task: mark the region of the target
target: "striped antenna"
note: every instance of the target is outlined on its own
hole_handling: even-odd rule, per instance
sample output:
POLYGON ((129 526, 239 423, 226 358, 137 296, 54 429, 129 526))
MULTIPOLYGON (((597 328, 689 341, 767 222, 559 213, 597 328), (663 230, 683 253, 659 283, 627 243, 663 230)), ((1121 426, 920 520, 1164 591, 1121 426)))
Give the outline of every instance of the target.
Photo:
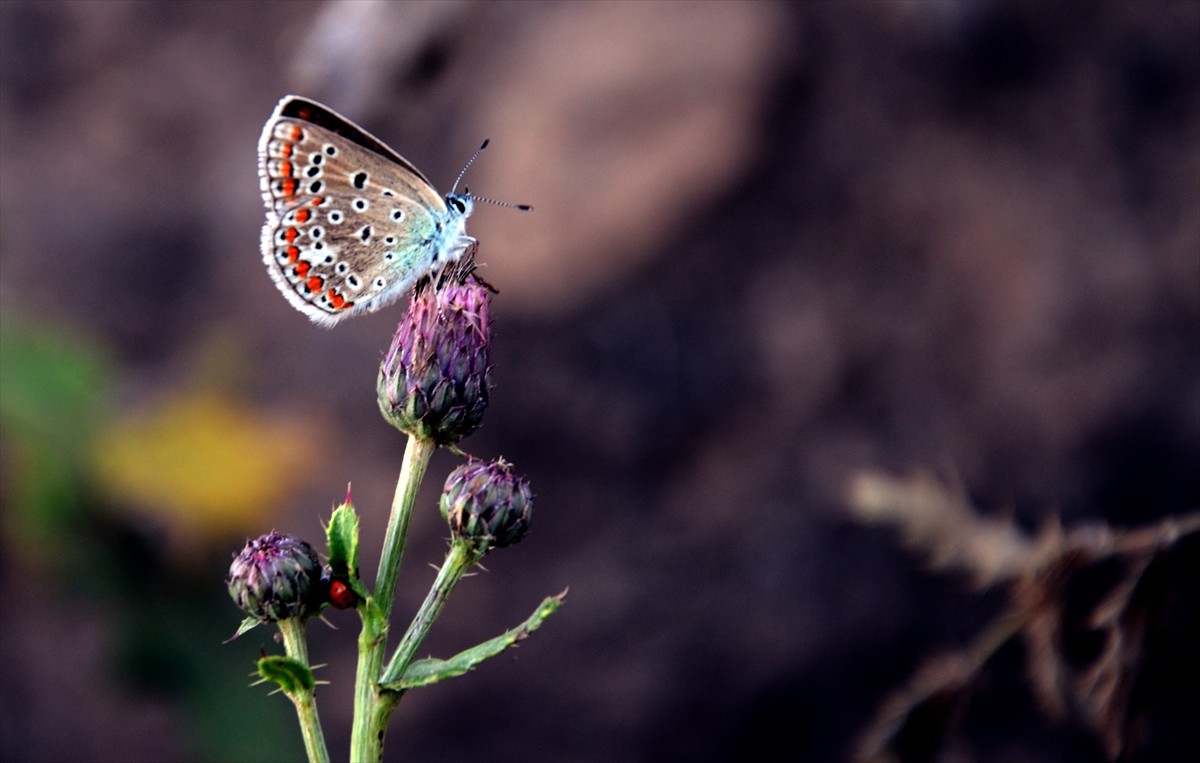
MULTIPOLYGON (((533 207, 527 204, 517 204, 495 200, 487 197, 473 196, 468 187, 464 187, 464 195, 471 198, 476 201, 492 204, 498 206, 526 211, 532 211, 533 207)), ((490 138, 484 140, 481 145, 472 156, 459 174, 454 183, 450 192, 452 195, 467 171, 476 159, 489 144, 490 138)))
POLYGON ((469 197, 478 202, 483 202, 502 207, 517 209, 523 211, 533 211, 533 206, 526 204, 518 204, 500 201, 486 197, 472 195, 469 188, 464 188, 464 194, 469 197))
POLYGON ((450 193, 453 193, 469 168, 476 159, 488 145, 490 141, 490 138, 484 140, 481 146, 474 153, 460 172, 453 185, 450 193))

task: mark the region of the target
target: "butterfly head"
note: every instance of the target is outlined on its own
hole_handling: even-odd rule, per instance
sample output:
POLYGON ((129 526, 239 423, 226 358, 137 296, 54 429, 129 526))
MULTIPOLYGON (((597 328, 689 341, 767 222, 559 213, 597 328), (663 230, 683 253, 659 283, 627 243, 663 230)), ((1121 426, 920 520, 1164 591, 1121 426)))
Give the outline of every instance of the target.
POLYGON ((452 214, 464 218, 468 217, 473 211, 475 200, 468 190, 464 193, 448 193, 445 198, 446 205, 452 214))

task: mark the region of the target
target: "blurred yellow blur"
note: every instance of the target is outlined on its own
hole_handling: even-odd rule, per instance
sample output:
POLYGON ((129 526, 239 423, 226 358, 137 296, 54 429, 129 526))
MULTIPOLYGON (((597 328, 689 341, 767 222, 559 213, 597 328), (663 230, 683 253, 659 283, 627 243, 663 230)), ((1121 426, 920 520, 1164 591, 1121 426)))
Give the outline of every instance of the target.
POLYGON ((98 487, 117 505, 129 507, 166 523, 170 530, 199 535, 204 540, 214 540, 261 529, 275 515, 296 475, 313 454, 306 425, 271 419, 243 403, 209 390, 191 394, 176 394, 143 411, 115 419, 96 435, 93 457, 98 487))

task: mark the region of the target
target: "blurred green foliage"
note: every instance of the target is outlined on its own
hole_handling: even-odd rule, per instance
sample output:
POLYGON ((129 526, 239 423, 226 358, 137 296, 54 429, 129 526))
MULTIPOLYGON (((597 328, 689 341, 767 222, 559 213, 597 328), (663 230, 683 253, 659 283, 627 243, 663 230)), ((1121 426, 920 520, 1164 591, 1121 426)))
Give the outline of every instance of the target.
MULTIPOLYGON (((8 312, 0 318, 0 532, 4 553, 17 566, 36 570, 40 597, 62 613, 61 627, 69 628, 76 608, 104 618, 106 636, 95 642, 105 653, 109 673, 62 676, 54 680, 108 683, 102 691, 116 703, 127 693, 163 700, 180 718, 187 738, 163 743, 193 759, 253 762, 304 756, 288 701, 265 701, 263 687, 248 688, 261 640, 224 645, 240 619, 223 585, 231 539, 272 522, 290 484, 289 472, 307 452, 307 431, 267 418, 211 385, 171 392, 128 412, 119 412, 113 400, 123 377, 102 344, 76 331, 35 325, 8 312), (187 557, 179 553, 181 546, 181 536, 191 541, 187 557)), ((19 615, 10 619, 10 627, 27 627, 19 615)))
POLYGON ((0 317, 0 461, 4 474, 5 508, 2 515, 3 528, 8 536, 33 540, 50 538, 67 523, 79 519, 85 496, 85 483, 93 434, 108 415, 112 371, 94 344, 62 332, 29 326, 11 315, 0 317))

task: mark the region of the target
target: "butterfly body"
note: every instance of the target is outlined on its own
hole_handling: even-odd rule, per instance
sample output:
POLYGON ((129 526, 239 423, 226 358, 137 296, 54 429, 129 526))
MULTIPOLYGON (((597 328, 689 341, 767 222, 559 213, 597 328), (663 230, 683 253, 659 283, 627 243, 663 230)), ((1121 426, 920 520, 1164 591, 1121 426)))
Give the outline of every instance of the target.
POLYGON ((465 233, 465 220, 473 211, 474 199, 468 194, 449 193, 443 198, 416 167, 361 128, 321 104, 296 96, 283 97, 263 129, 258 151, 260 185, 268 216, 261 235, 262 257, 274 282, 290 303, 319 325, 331 326, 352 315, 372 312, 402 297, 419 279, 460 259, 477 242, 465 233))

